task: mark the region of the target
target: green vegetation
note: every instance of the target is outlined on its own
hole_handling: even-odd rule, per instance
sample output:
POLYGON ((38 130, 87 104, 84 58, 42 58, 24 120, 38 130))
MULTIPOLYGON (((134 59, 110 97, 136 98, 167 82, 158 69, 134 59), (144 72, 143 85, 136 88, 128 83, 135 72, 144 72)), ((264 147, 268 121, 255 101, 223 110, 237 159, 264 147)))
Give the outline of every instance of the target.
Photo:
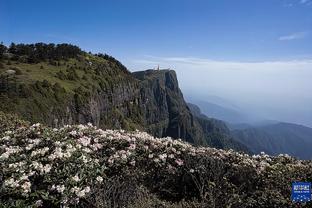
MULTIPOLYGON (((132 132, 126 132, 122 130, 108 130, 104 131, 91 125, 66 126, 58 129, 53 129, 37 124, 29 126, 15 117, 0 113, 0 195, 1 207, 87 207, 104 208, 115 207, 144 208, 156 207, 171 208, 222 207, 262 208, 273 207, 299 207, 294 203, 290 201, 291 181, 311 181, 312 171, 312 161, 301 161, 285 155, 273 157, 264 154, 252 156, 235 152, 211 148, 195 147, 187 143, 169 138, 159 139, 138 131, 132 132)), ((301 204, 300 207, 311 207, 311 202, 305 204, 301 204)))
MULTIPOLYGON (((16 113, 25 119, 35 122, 42 122, 51 125, 58 125, 58 120, 63 120, 64 116, 73 117, 71 122, 75 122, 80 119, 74 117, 83 110, 94 95, 104 92, 111 95, 116 85, 125 85, 129 82, 128 75, 130 74, 124 66, 118 61, 109 55, 97 54, 93 55, 82 51, 76 46, 68 44, 45 44, 41 43, 33 44, 16 44, 12 43, 9 48, 0 45, 1 56, 0 61, 1 65, 0 70, 0 99, 1 97, 0 110, 7 112, 12 112, 16 113)), ((124 121, 124 127, 134 128, 137 125, 124 121)), ((107 121, 100 126, 104 126, 112 127, 114 123, 107 121)), ((95 122, 92 119, 86 121, 95 122)), ((116 114, 112 113, 111 118, 116 114)), ((62 123, 69 122, 64 120, 62 123)))
POLYGON ((17 114, 22 118, 34 123, 39 122, 52 127, 59 127, 66 124, 91 123, 104 129, 108 128, 132 130, 137 129, 148 132, 155 136, 162 137, 170 136, 174 138, 181 138, 194 144, 227 149, 231 148, 241 151, 248 152, 245 147, 234 142, 225 137, 214 128, 205 128, 210 125, 212 121, 205 121, 203 125, 198 119, 193 117, 184 100, 178 84, 175 72, 171 70, 149 70, 144 72, 130 73, 117 59, 105 54, 93 54, 82 51, 79 47, 68 44, 48 44, 38 43, 36 44, 11 44, 9 48, 3 47, 3 52, 0 61, 0 110, 17 114))

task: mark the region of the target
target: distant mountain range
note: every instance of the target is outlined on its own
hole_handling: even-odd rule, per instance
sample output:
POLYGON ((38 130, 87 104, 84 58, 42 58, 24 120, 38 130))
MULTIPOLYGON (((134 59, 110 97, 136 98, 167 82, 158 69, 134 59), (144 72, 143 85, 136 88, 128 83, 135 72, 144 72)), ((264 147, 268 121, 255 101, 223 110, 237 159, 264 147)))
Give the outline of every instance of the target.
POLYGON ((189 102, 196 104, 201 110, 203 113, 209 117, 214 118, 230 123, 248 123, 252 122, 252 118, 251 118, 243 113, 236 107, 232 105, 224 103, 226 102, 224 101, 216 103, 215 103, 207 101, 193 99, 189 99, 189 102))
MULTIPOLYGON (((204 113, 200 115, 210 119, 211 120, 219 119, 221 123, 223 120, 227 127, 222 129, 229 137, 246 146, 252 152, 256 154, 263 152, 271 155, 286 154, 297 157, 301 159, 312 159, 312 128, 301 125, 271 120, 258 120, 246 115, 239 110, 239 108, 227 103, 223 99, 221 103, 217 100, 213 99, 217 104, 206 101, 193 100, 197 104, 187 104, 190 106, 196 106, 204 113)), ((193 113, 195 113, 194 109, 193 113)))
POLYGON ((255 153, 259 153, 263 151, 269 154, 274 155, 285 153, 303 159, 312 159, 312 128, 307 127, 300 125, 288 123, 278 123, 274 124, 255 127, 250 127, 245 129, 241 129, 233 130, 232 133, 233 137, 238 141, 246 145, 251 151, 255 153))

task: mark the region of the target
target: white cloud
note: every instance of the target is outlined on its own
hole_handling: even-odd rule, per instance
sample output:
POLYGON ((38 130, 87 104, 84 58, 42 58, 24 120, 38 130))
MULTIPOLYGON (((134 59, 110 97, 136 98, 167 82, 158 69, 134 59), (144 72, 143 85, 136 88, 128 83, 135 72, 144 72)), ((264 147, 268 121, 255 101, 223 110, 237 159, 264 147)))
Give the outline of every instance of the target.
POLYGON ((288 41, 292 40, 301 39, 305 38, 308 34, 307 32, 296 32, 298 33, 294 33, 292 34, 279 37, 278 40, 283 41, 288 41))
POLYGON ((308 0, 300 0, 300 3, 303 4, 308 3, 310 1, 308 0))
POLYGON ((312 70, 312 59, 276 61, 251 62, 229 61, 222 61, 202 58, 190 57, 168 57, 146 56, 141 59, 132 61, 130 68, 137 69, 150 69, 155 67, 159 64, 161 68, 170 68, 176 71, 181 89, 185 93, 199 96, 204 98, 208 95, 213 95, 225 98, 242 107, 251 112, 257 112, 263 116, 269 116, 273 119, 302 123, 308 125, 312 125, 312 120, 307 116, 312 116, 312 94, 310 93, 312 89, 311 84, 312 70))

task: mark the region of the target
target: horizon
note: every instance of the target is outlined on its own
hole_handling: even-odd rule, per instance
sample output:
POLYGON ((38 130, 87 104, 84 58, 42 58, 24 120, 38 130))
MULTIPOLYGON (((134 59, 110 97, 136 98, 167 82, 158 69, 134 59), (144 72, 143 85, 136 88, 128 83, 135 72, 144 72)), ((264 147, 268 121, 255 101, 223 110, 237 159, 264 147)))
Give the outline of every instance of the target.
POLYGON ((115 57, 119 60, 131 71, 143 70, 157 66, 175 69, 182 91, 187 97, 191 95, 197 99, 204 99, 212 95, 226 99, 231 103, 237 105, 247 113, 270 119, 301 124, 312 127, 312 99, 310 81, 312 74, 312 11, 312 0, 296 0, 252 1, 242 0, 233 2, 223 1, 196 1, 196 3, 188 1, 149 1, 137 0, 129 2, 121 1, 95 1, 90 4, 80 1, 55 1, 51 2, 31 1, 23 2, 1 0, 0 5, 0 26, 4 29, 0 35, 0 40, 8 46, 11 42, 20 43, 47 42, 59 43, 64 42, 76 45, 87 51, 106 53, 115 57))

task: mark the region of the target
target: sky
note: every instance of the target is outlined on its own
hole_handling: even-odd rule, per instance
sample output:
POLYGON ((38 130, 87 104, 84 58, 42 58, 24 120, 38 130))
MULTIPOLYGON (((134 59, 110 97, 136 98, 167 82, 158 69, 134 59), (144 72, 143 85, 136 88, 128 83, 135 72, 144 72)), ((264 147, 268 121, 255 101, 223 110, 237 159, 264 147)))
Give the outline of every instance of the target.
POLYGON ((11 42, 20 43, 49 42, 58 43, 72 43, 87 51, 107 53, 117 58, 132 71, 141 70, 154 67, 158 64, 164 68, 169 67, 176 70, 182 91, 189 96, 199 97, 204 100, 211 95, 222 97, 239 106, 247 112, 261 115, 266 118, 298 123, 312 126, 312 84, 310 84, 312 77, 312 0, 173 0, 114 0, 108 1, 56 0, 52 1, 34 0, 23 1, 11 0, 0 0, 0 40, 8 46, 11 42))

